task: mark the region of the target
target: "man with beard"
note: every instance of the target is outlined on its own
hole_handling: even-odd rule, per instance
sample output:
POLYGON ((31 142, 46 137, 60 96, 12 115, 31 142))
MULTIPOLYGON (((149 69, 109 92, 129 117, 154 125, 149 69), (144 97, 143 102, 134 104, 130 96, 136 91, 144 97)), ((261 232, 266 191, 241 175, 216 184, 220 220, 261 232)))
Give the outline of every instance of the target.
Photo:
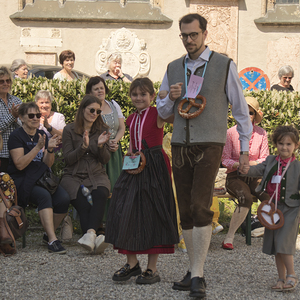
POLYGON ((169 64, 163 80, 160 91, 168 91, 167 97, 157 97, 157 107, 159 115, 164 119, 169 119, 174 113, 174 126, 172 140, 172 162, 184 239, 186 244, 190 265, 187 273, 182 281, 174 283, 173 289, 180 290, 190 290, 190 297, 206 297, 206 285, 203 273, 203 268, 210 242, 212 230, 211 226, 213 213, 210 209, 212 201, 215 178, 219 169, 223 146, 226 140, 228 104, 232 104, 232 112, 237 122, 237 128, 241 147, 239 172, 245 173, 249 167, 249 141, 252 130, 247 104, 244 97, 235 64, 228 57, 211 51, 204 43, 208 33, 206 29, 207 20, 198 14, 188 14, 179 21, 180 36, 187 51, 187 55, 175 60, 169 64), (200 96, 203 105, 194 108, 193 99, 200 96), (181 101, 185 100, 193 106, 187 113, 181 101), (201 114, 197 113, 198 108, 201 114))

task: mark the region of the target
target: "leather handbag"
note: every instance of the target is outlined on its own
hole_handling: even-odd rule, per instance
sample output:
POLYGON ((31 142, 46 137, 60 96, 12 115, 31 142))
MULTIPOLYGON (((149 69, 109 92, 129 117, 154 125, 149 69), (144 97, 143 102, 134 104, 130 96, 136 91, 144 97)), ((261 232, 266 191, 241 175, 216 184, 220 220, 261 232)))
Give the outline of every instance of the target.
MULTIPOLYGON (((17 239, 24 235, 29 224, 24 211, 22 207, 18 206, 17 199, 17 195, 16 188, 13 181, 8 174, 4 173, 0 173, 0 197, 2 201, 6 208, 3 214, 3 218, 0 218, 0 244, 14 244, 14 249, 16 249, 15 239, 17 239)), ((12 252, 8 254, 13 254, 12 252)))
POLYGON ((59 184, 60 180, 60 179, 53 174, 50 170, 46 170, 42 176, 40 177, 36 183, 39 186, 44 188, 49 191, 50 195, 54 194, 59 184))

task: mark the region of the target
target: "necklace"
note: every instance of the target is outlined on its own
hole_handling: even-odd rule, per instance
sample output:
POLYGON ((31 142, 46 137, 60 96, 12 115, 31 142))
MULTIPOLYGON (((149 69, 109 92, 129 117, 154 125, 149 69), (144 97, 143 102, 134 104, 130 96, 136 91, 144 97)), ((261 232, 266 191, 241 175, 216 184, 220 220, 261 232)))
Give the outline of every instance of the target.
POLYGON ((30 135, 26 132, 24 128, 23 129, 24 131, 27 135, 31 141, 32 142, 33 142, 35 135, 34 133, 34 135, 30 135))

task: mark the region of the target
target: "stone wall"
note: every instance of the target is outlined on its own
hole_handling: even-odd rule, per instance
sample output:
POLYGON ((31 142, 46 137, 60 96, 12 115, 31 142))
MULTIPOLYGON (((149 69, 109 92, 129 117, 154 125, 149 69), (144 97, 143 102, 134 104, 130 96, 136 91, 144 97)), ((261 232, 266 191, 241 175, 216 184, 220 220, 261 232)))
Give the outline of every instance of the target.
POLYGON ((76 53, 75 69, 93 75, 100 73, 106 69, 105 59, 114 51, 122 53, 124 62, 124 70, 134 76, 149 76, 153 81, 162 80, 167 64, 172 60, 184 54, 185 50, 179 37, 178 21, 185 13, 196 12, 203 14, 209 21, 207 43, 212 49, 228 55, 237 63, 238 71, 248 67, 256 67, 262 69, 268 76, 272 84, 277 82, 277 71, 283 64, 291 64, 295 71, 295 77, 292 81, 293 87, 298 88, 299 74, 299 54, 300 34, 299 5, 279 7, 274 5, 274 0, 143 0, 138 1, 128 0, 113 1, 89 0, 74 1, 70 0, 0 0, 0 24, 1 28, 0 43, 1 54, 0 64, 10 64, 14 58, 25 58, 29 63, 46 64, 58 64, 58 55, 62 50, 71 49, 76 53), (286 20, 279 15, 279 11, 292 16, 286 20))

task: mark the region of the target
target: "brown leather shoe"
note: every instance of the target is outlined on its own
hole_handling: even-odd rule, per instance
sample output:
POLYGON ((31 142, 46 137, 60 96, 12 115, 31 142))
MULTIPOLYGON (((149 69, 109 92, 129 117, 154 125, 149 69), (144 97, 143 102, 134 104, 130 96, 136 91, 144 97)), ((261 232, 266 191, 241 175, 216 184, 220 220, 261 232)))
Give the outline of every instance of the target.
POLYGON ((173 287, 172 285, 172 289, 177 290, 181 290, 185 291, 190 290, 191 284, 191 273, 189 270, 185 276, 184 276, 183 280, 182 280, 178 282, 174 282, 173 287))

